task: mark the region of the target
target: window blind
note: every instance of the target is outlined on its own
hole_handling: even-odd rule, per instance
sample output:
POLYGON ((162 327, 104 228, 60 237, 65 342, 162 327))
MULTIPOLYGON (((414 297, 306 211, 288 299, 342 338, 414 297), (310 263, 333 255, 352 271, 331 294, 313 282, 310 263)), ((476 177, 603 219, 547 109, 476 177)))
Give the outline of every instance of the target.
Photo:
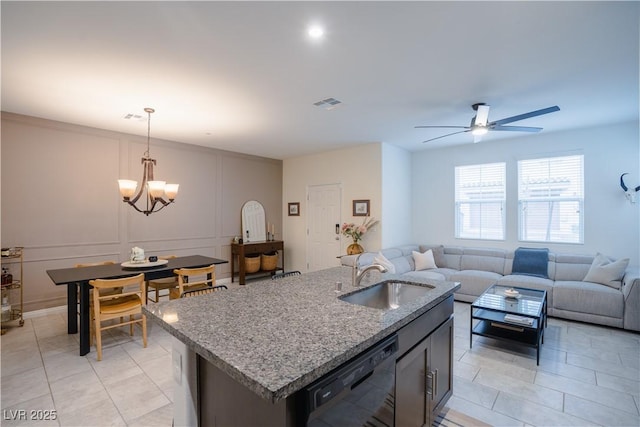
POLYGON ((455 168, 455 202, 456 230, 455 234, 457 238, 503 240, 505 236, 505 202, 506 194, 505 175, 506 167, 505 163, 485 164, 461 166, 455 168))
POLYGON ((568 156, 524 160, 518 161, 519 241, 525 241, 567 243, 583 243, 583 218, 584 190, 583 155, 568 156))

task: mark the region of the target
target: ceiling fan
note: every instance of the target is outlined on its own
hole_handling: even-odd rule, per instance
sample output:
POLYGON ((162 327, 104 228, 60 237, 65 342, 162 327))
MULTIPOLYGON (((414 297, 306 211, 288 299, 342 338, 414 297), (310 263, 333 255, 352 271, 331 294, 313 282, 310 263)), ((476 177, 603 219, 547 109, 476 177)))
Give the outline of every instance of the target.
POLYGON ((415 128, 452 128, 465 129, 423 141, 425 143, 460 133, 471 132, 474 136, 474 143, 481 141, 481 136, 485 134, 489 131, 507 131, 530 132, 538 132, 543 129, 539 127, 511 126, 503 126, 506 124, 558 111, 561 109, 557 106, 555 106, 533 111, 491 122, 488 122, 488 118, 490 106, 483 103, 477 103, 472 105, 473 110, 476 111, 476 115, 472 118, 469 126, 415 126, 415 128))

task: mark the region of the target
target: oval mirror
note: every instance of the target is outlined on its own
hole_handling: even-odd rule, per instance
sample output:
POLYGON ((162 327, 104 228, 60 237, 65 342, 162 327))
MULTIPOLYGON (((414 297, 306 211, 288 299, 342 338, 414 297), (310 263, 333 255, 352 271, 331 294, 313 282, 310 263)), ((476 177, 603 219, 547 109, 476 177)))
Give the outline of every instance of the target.
POLYGON ((245 203, 242 208, 242 230, 244 242, 266 241, 266 227, 265 212, 261 203, 254 200, 252 200, 245 203))

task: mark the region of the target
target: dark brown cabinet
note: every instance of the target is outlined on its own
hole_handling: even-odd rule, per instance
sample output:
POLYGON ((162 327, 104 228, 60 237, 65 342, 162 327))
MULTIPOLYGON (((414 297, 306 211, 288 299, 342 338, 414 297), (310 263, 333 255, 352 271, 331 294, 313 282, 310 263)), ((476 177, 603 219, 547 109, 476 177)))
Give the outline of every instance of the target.
POLYGON ((278 270, 284 270, 284 245, 283 241, 275 240, 273 241, 268 241, 245 243, 241 244, 237 243, 232 243, 231 248, 231 280, 233 284, 236 274, 238 278, 239 285, 245 285, 245 282, 247 274, 245 270, 245 257, 249 255, 258 255, 275 252, 279 252, 279 263, 274 270, 259 270, 256 274, 274 273, 278 270), (237 263, 238 271, 235 271, 236 259, 237 263))
POLYGON ((430 426, 452 393, 453 369, 453 318, 451 317, 433 332, 421 341, 411 350, 399 359, 396 364, 396 395, 395 426, 430 426))

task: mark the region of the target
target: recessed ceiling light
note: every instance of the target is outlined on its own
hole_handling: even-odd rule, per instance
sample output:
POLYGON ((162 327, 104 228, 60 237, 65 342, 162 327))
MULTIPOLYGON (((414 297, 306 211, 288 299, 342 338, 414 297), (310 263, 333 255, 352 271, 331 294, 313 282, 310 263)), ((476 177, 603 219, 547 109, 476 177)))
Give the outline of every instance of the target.
POLYGON ((308 28, 307 32, 309 36, 313 39, 319 39, 323 37, 324 35, 324 28, 318 25, 313 25, 308 28))

